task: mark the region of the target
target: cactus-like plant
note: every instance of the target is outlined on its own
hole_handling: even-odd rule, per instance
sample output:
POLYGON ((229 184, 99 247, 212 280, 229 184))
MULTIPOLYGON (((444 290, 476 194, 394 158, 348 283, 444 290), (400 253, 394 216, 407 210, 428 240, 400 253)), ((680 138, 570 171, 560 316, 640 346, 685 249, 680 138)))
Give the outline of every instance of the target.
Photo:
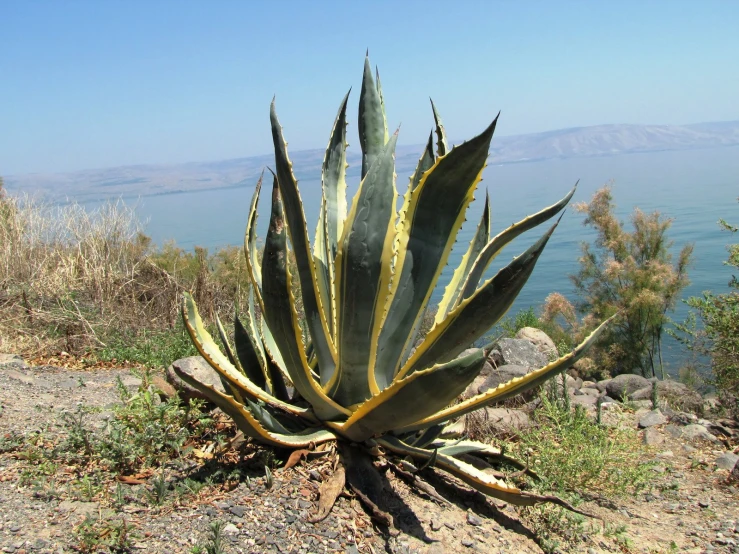
POLYGON ((487 196, 481 222, 442 296, 432 329, 418 342, 420 325, 485 167, 497 117, 479 136, 450 149, 442 122, 432 104, 438 141, 435 152, 431 135, 408 186, 400 211, 396 211, 394 154, 398 132, 389 136, 379 76, 375 79, 366 59, 359 103, 359 135, 362 154, 361 185, 346 213, 346 113, 348 94, 343 99, 331 133, 322 168, 322 199, 316 234, 311 248, 298 187, 273 102, 270 115, 275 154, 270 221, 262 257, 257 253, 256 210, 263 179, 257 184, 248 214, 244 251, 252 286, 249 305, 235 321, 233 348, 219 321, 217 326, 226 351, 224 356, 206 330, 190 295, 185 295, 183 310, 185 324, 198 350, 223 379, 227 395, 174 368, 181 377, 229 415, 244 434, 267 445, 289 448, 310 448, 329 441, 389 458, 398 457, 443 469, 483 493, 517 505, 532 505, 546 500, 565 505, 560 499, 526 492, 507 484, 485 469, 487 462, 503 461, 522 466, 492 446, 467 440, 450 440, 444 425, 472 411, 504 400, 536 386, 574 364, 597 337, 599 329, 568 354, 542 368, 457 404, 458 397, 481 371, 490 350, 486 347, 465 351, 504 315, 529 277, 556 223, 534 244, 488 280, 480 282, 490 262, 512 239, 558 214, 571 198, 574 189, 558 202, 490 237, 490 203, 487 196), (296 309, 294 278, 299 283, 305 315, 302 322, 296 309), (287 253, 294 255, 296 275, 290 273, 287 253))

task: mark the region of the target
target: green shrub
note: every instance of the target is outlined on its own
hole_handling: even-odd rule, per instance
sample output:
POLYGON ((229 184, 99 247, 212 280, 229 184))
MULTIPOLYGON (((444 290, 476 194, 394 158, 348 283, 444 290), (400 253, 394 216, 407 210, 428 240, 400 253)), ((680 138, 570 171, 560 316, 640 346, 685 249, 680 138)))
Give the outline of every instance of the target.
POLYGON ((577 405, 575 410, 569 410, 564 403, 551 399, 546 395, 542 395, 542 404, 534 414, 535 425, 532 429, 521 434, 518 446, 522 457, 530 456, 532 467, 542 480, 535 486, 540 489, 559 493, 576 491, 580 493, 610 496, 622 496, 640 490, 648 484, 651 466, 639 459, 645 450, 636 432, 629 429, 606 428, 592 421, 583 408, 577 405))
MULTIPOLYGON (((728 284, 729 292, 717 294, 710 292, 704 292, 702 297, 692 297, 685 302, 694 310, 682 324, 676 325, 677 332, 672 334, 696 355, 707 357, 710 361, 711 376, 709 380, 715 387, 724 405, 733 412, 739 415, 739 332, 739 281, 734 274, 728 284)), ((731 244, 727 247, 729 256, 725 264, 739 269, 739 244, 731 244)), ((723 220, 718 220, 721 228, 733 234, 739 229, 723 220)), ((685 374, 696 374, 694 367, 686 368, 685 374)))
POLYGON ((661 352, 661 343, 665 326, 669 320, 667 313, 673 310, 681 293, 689 283, 687 269, 692 259, 693 245, 686 245, 680 250, 677 261, 673 263, 671 249, 673 244, 666 236, 672 222, 656 212, 647 214, 636 208, 631 217, 633 231, 628 232, 614 214, 614 206, 608 185, 596 192, 590 202, 576 205, 576 209, 587 214, 583 224, 596 230, 595 244, 583 243, 579 272, 572 277, 578 296, 576 307, 579 313, 586 316, 582 326, 585 331, 599 321, 619 311, 624 315, 608 329, 598 347, 593 353, 599 365, 614 374, 640 371, 643 375, 664 376, 661 352))

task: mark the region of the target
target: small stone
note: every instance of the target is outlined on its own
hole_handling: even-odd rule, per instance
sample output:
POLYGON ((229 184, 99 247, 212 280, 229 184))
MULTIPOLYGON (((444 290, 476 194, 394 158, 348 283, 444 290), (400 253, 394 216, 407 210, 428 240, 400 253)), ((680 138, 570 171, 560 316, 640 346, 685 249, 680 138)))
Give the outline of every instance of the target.
POLYGON ((710 507, 710 503, 706 501, 699 501, 698 504, 701 508, 708 508, 710 507))
POLYGON ((467 523, 474 526, 478 526, 482 525, 482 521, 479 517, 474 514, 468 511, 467 516, 467 523))
POLYGON ((239 533, 239 529, 232 523, 227 523, 223 528, 223 533, 230 535, 234 535, 239 533))
POLYGON ((439 531, 441 528, 443 524, 437 519, 432 519, 430 523, 430 526, 433 531, 439 531))
POLYGON ((716 458, 716 464, 718 468, 727 470, 731 471, 739 460, 739 456, 731 452, 725 452, 716 458))
POLYGON ((15 523, 11 523, 9 527, 10 532, 12 533, 16 533, 20 531, 21 530, 21 526, 19 524, 15 523))
POLYGON ((667 423, 667 419, 658 408, 649 412, 640 418, 638 424, 639 428, 648 428, 657 425, 661 425, 667 423))
POLYGON ((461 540, 461 544, 466 547, 468 548, 473 546, 474 542, 472 539, 466 537, 461 540))
POLYGON ((246 509, 244 506, 233 506, 229 508, 230 513, 240 518, 244 516, 246 509))
POLYGON ((698 439, 705 440, 711 442, 719 442, 717 438, 709 432, 705 426, 698 424, 692 424, 684 426, 683 430, 682 437, 692 440, 698 439))
POLYGON ((664 438, 662 434, 655 428, 651 427, 644 430, 643 441, 646 445, 655 445, 660 444, 664 442, 664 438))

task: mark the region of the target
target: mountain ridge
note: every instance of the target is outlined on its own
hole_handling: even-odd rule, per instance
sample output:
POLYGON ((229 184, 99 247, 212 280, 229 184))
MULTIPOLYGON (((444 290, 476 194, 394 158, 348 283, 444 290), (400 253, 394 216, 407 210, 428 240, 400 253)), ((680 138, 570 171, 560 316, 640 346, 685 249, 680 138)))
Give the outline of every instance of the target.
MULTIPOLYGON (((142 164, 60 173, 36 173, 5 177, 6 188, 12 192, 22 191, 40 194, 52 201, 63 201, 69 198, 83 202, 115 197, 147 196, 210 189, 252 186, 265 166, 273 163, 271 154, 204 162, 188 162, 177 164, 142 164)), ((490 154, 492 164, 528 163, 554 159, 619 155, 662 151, 725 147, 739 145, 739 121, 722 121, 679 125, 604 124, 593 126, 575 127, 530 134, 505 136, 493 139, 490 154)), ((321 148, 291 152, 297 179, 319 179, 324 152, 321 148)), ((398 174, 413 172, 424 145, 398 145, 396 153, 396 165, 398 174)), ((358 178, 360 162, 359 152, 352 149, 348 153, 348 176, 358 178)))

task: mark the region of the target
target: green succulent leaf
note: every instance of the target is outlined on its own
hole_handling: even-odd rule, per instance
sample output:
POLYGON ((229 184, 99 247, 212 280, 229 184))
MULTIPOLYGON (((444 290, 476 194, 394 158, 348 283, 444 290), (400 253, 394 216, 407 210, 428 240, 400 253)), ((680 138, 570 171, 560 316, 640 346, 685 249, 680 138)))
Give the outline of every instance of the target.
POLYGON ((378 341, 374 341, 369 365, 380 391, 391 383, 405 352, 412 346, 414 332, 427 306, 437 280, 447 261, 458 232, 464 221, 466 210, 473 198, 475 188, 481 179, 497 118, 482 134, 453 149, 445 156, 438 159, 430 170, 424 174, 418 187, 411 192, 401 215, 395 245, 395 266, 378 341))
POLYGON ((381 94, 373 79, 369 58, 366 56, 359 105, 359 119, 358 124, 360 145, 362 152, 362 168, 361 175, 363 179, 377 157, 381 155, 388 138, 387 126, 381 94))
POLYGON ((490 207, 489 196, 486 190, 485 203, 481 219, 476 231, 471 240, 468 248, 461 260, 445 290, 442 300, 439 304, 435 318, 435 323, 438 324, 444 319, 451 308, 456 305, 459 296, 464 282, 469 274, 478 256, 489 240, 490 228, 490 207))
POLYGON ((569 353, 539 369, 531 372, 522 377, 515 378, 492 389, 409 425, 396 427, 396 432, 408 432, 421 429, 460 417, 486 406, 498 403, 536 387, 542 384, 547 380, 564 371, 584 356, 587 351, 613 319, 621 315, 616 314, 603 322, 581 343, 569 353))
POLYGON ((244 251, 248 274, 255 294, 261 308, 263 308, 261 297, 261 267, 259 257, 257 251, 257 234, 256 230, 258 214, 257 210, 263 179, 264 172, 262 172, 255 188, 250 204, 244 242, 244 251))
POLYGON ((230 388, 235 390, 243 397, 262 401, 267 404, 283 410, 294 415, 315 421, 315 417, 311 410, 291 405, 274 397, 257 386, 235 368, 223 354, 213 340, 210 334, 205 328, 194 301, 189 293, 184 293, 183 298, 183 307, 182 311, 184 325, 195 346, 203 357, 223 379, 227 380, 230 388))
POLYGON ((462 284, 462 293, 457 295, 456 300, 457 304, 463 300, 470 297, 475 291, 485 271, 491 262, 502 250, 507 244, 520 235, 546 221, 561 211, 567 204, 576 190, 577 184, 566 196, 556 203, 510 226, 488 242, 475 259, 473 264, 462 284))
POLYGON ((437 155, 440 157, 445 155, 448 151, 448 143, 445 130, 440 116, 433 101, 430 98, 436 128, 437 138, 437 155))
POLYGON ((235 400, 232 396, 226 395, 216 390, 212 386, 199 382, 188 374, 175 367, 175 373, 185 382, 202 393, 214 404, 234 420, 237 427, 246 435, 268 445, 285 448, 305 448, 311 445, 336 440, 336 435, 325 429, 309 428, 299 432, 293 432, 286 434, 271 432, 241 403, 235 400))
POLYGON ((376 84, 378 95, 379 95, 382 112, 384 125, 384 141, 386 144, 389 139, 389 136, 385 104, 381 83, 380 77, 379 70, 376 65, 375 72, 376 84))
POLYGON ((556 227, 556 223, 544 236, 487 282, 470 298, 466 300, 456 308, 439 324, 435 325, 403 367, 398 374, 399 378, 425 368, 434 363, 451 359, 460 353, 469 345, 485 334, 508 310, 531 274, 548 240, 556 227))
POLYGON ((373 374, 368 371, 371 346, 386 299, 387 285, 390 279, 390 267, 387 261, 391 256, 395 231, 395 208, 397 196, 394 180, 394 155, 397 138, 397 132, 387 144, 382 155, 378 157, 361 183, 346 221, 336 261, 337 303, 337 342, 340 362, 335 377, 327 386, 331 396, 344 406, 351 406, 367 399, 372 394, 373 374))
POLYGON ((302 295, 305 318, 316 352, 319 367, 324 375, 323 379, 328 380, 334 371, 337 355, 331 339, 327 314, 322 306, 313 257, 309 242, 303 207, 296 180, 292 172, 292 165, 289 159, 286 145, 273 100, 270 115, 275 153, 276 171, 277 182, 280 190, 281 201, 284 206, 284 217, 283 224, 286 223, 295 258, 302 295))
POLYGON ((426 147, 411 178, 409 189, 410 192, 414 191, 420 183, 423 176, 434 164, 435 160, 433 145, 433 131, 429 136, 426 147))
MULTIPOLYGON (((332 285, 335 280, 335 270, 334 263, 338 249, 338 243, 342 233, 347 210, 346 193, 346 150, 347 146, 346 135, 346 112, 349 93, 347 93, 341 104, 334 124, 322 167, 322 201, 321 210, 314 248, 314 254, 321 252, 316 258, 320 260, 324 267, 316 267, 322 304, 327 310, 332 336, 336 334, 335 300, 335 292, 332 285)), ((322 384, 326 384, 331 376, 322 374, 322 384)))
POLYGON ((283 358, 290 379, 301 396, 310 402, 317 416, 322 420, 333 419, 350 413, 325 395, 311 373, 306 354, 298 315, 296 311, 288 265, 287 233, 283 215, 280 188, 275 177, 272 195, 272 210, 262 263, 263 298, 265 310, 263 316, 271 332, 276 346, 283 358))
MULTIPOLYGON (((266 365, 266 361, 262 352, 260 357, 259 349, 252 337, 247 331, 237 314, 234 315, 234 327, 235 359, 239 364, 234 363, 255 385, 271 393, 271 383, 268 384, 267 376, 265 371, 266 365)), ((222 327, 219 320, 219 333, 223 334, 221 330, 222 327)), ((251 317, 246 317, 250 325, 251 325, 251 317)))
POLYGON ((431 414, 446 407, 456 399, 478 375, 483 366, 486 356, 483 350, 478 349, 474 353, 411 375, 405 379, 395 381, 392 385, 359 406, 345 423, 330 425, 334 430, 352 440, 359 442, 424 418, 423 414, 431 414))
POLYGON ((518 506, 532 506, 542 502, 552 501, 551 498, 524 492, 517 488, 509 485, 489 474, 476 468, 472 465, 445 454, 437 450, 436 452, 408 445, 394 437, 387 436, 377 439, 378 444, 397 454, 407 456, 417 460, 428 461, 432 456, 436 456, 436 466, 452 474, 477 490, 487 495, 518 506))
POLYGON ((437 449, 439 453, 454 457, 466 454, 473 454, 478 457, 493 461, 504 462, 509 465, 518 469, 524 469, 526 466, 514 458, 505 455, 501 450, 490 445, 484 444, 480 442, 468 440, 436 440, 423 447, 429 449, 437 449))

